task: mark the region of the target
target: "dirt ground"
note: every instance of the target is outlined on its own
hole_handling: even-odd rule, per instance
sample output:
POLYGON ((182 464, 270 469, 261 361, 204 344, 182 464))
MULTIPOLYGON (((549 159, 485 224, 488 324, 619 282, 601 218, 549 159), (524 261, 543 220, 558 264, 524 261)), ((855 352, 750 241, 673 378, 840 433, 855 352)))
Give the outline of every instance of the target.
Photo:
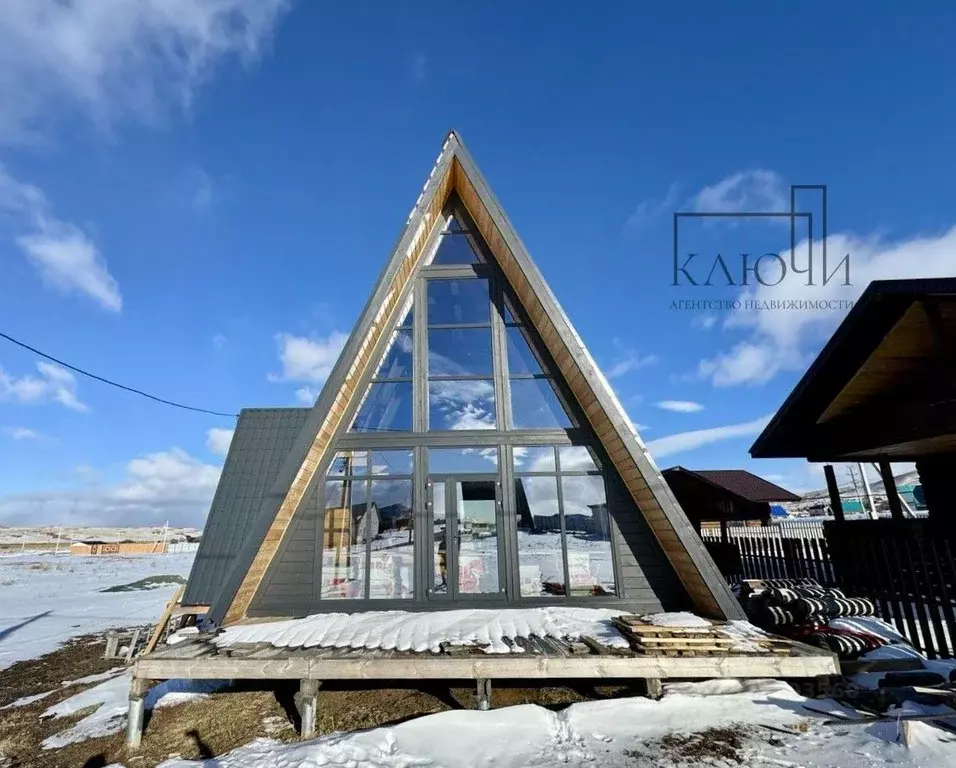
MULTIPOLYGON (((117 660, 103 660, 105 636, 75 638, 72 643, 44 657, 15 664, 0 673, 0 768, 101 768, 117 761, 130 768, 150 768, 173 756, 204 758, 216 757, 257 737, 296 740, 292 686, 224 691, 206 698, 156 710, 148 720, 141 749, 133 755, 125 750, 123 732, 54 750, 43 750, 40 745, 44 739, 68 728, 91 710, 55 720, 40 720, 40 714, 52 705, 91 686, 74 686, 57 691, 35 703, 12 709, 1 708, 20 698, 60 688, 61 683, 117 667, 117 660)), ((475 708, 473 689, 427 684, 414 688, 353 689, 329 683, 318 694, 317 732, 352 731, 399 723, 421 715, 453 709, 475 708)), ((575 702, 635 694, 624 686, 595 688, 585 684, 534 689, 495 685, 492 703, 494 707, 533 702, 556 710, 575 702)))

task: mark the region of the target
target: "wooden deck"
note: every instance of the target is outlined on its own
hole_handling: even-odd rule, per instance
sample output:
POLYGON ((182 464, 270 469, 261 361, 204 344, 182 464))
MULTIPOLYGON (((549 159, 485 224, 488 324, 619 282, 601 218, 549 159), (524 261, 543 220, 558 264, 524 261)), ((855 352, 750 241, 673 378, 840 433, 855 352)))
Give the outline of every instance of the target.
POLYGON ((265 643, 219 648, 204 638, 161 647, 135 661, 133 677, 154 680, 179 678, 252 680, 256 679, 373 680, 526 678, 530 679, 603 677, 612 678, 704 679, 718 677, 770 677, 791 678, 838 674, 838 663, 832 653, 786 640, 787 653, 700 653, 676 651, 671 655, 644 654, 587 643, 532 637, 511 642, 523 652, 508 654, 488 654, 476 647, 445 647, 441 653, 335 648, 278 648, 265 643))
POLYGON ((323 680, 475 680, 480 708, 490 707, 491 680, 530 680, 604 678, 609 679, 644 679, 650 693, 660 693, 661 679, 754 678, 808 678, 839 674, 839 663, 832 653, 781 638, 774 638, 774 652, 744 653, 668 649, 642 653, 629 649, 612 649, 588 639, 578 642, 536 637, 508 641, 516 651, 509 654, 488 654, 476 646, 443 646, 440 653, 339 648, 278 648, 266 643, 217 647, 209 636, 160 647, 134 661, 127 736, 129 747, 139 746, 142 731, 144 695, 154 681, 169 679, 272 680, 300 680, 298 703, 304 737, 313 734, 317 690, 323 680))

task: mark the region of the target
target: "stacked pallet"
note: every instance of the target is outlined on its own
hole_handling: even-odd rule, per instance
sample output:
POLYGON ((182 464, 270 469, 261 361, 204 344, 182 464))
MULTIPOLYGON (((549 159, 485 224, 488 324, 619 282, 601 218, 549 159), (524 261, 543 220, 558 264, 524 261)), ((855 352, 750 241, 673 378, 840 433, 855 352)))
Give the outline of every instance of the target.
POLYGON ((790 654, 790 647, 787 642, 770 637, 762 638, 748 637, 743 643, 741 638, 725 634, 720 624, 712 623, 707 626, 663 626, 652 624, 632 615, 623 615, 612 619, 612 623, 628 641, 633 651, 646 655, 681 657, 774 653, 790 654))

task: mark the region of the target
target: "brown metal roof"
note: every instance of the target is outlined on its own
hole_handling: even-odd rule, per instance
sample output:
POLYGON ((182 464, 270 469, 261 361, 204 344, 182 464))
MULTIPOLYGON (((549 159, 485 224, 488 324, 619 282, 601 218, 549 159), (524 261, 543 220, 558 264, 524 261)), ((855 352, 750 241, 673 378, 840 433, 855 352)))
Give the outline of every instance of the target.
POLYGON ((691 470, 678 466, 663 471, 666 480, 671 473, 683 472, 701 479, 706 482, 719 487, 752 502, 768 502, 799 501, 800 497, 785 489, 745 470, 736 469, 724 470, 691 470))

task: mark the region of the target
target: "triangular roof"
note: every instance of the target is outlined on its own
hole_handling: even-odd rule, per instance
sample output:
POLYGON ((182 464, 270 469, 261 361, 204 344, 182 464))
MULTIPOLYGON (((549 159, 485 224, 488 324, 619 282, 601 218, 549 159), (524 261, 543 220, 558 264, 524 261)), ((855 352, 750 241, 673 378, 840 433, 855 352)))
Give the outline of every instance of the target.
POLYGON ((220 624, 242 620, 297 509, 318 474, 328 463, 332 441, 362 395, 359 385, 399 312, 432 232, 442 219, 442 210, 451 195, 456 194, 476 226, 561 373, 681 581, 695 608, 708 616, 742 618, 741 609, 670 490, 615 395, 533 261, 458 135, 449 133, 386 265, 359 319, 261 509, 225 583, 211 606, 209 617, 220 624))

